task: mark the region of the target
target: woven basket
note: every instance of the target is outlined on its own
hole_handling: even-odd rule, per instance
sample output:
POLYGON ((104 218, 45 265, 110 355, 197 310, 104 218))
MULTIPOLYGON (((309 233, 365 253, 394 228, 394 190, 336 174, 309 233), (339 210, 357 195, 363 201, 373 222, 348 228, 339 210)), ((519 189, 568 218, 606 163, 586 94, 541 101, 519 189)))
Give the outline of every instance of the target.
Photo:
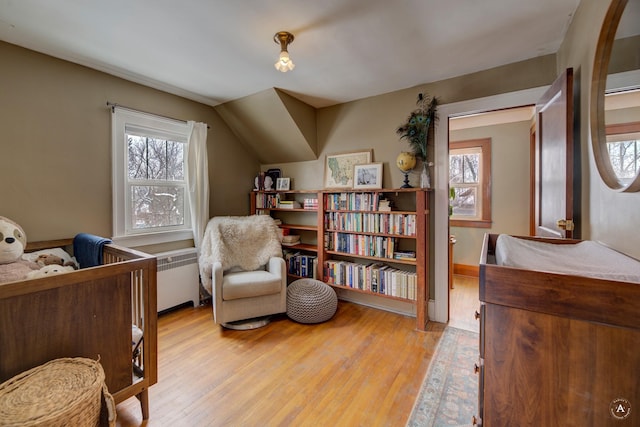
POLYGON ((115 404, 104 383, 105 375, 102 367, 98 361, 84 358, 64 358, 51 361, 15 376, 0 385, 0 426, 13 426, 17 427, 30 426, 98 426, 102 425, 115 426, 115 404), (101 413, 104 398, 107 410, 101 423, 101 413))

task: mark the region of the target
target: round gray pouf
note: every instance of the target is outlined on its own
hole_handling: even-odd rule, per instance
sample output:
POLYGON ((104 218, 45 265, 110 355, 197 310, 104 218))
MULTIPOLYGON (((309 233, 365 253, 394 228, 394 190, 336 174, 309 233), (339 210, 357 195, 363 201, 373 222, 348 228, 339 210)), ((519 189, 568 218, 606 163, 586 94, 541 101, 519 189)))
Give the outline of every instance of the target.
POLYGON ((295 321, 302 323, 318 323, 326 321, 332 318, 337 309, 337 297, 335 291, 328 285, 320 281, 313 279, 299 279, 289 285, 287 291, 287 313, 288 317, 295 321))

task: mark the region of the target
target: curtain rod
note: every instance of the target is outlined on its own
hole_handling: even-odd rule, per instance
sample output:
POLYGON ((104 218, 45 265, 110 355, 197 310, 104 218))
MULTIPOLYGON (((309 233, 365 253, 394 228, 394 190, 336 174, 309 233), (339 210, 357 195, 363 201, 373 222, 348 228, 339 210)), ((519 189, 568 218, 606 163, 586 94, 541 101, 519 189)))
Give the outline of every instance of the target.
MULTIPOLYGON (((150 114, 165 118, 182 122, 187 123, 187 121, 186 120, 176 119, 175 118, 148 112, 136 109, 122 105, 117 103, 113 103, 107 100, 106 105, 111 109, 112 113, 114 112, 116 107, 124 108, 129 110, 143 113, 148 114, 150 114)), ((210 127, 207 123, 207 129, 210 129, 210 127)))

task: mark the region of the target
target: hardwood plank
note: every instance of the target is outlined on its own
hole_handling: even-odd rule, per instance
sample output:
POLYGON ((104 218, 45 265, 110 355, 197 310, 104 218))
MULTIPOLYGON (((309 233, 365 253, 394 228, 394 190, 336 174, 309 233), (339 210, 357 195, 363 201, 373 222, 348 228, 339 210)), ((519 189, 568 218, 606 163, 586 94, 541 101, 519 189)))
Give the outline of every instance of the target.
POLYGON ((450 290, 449 299, 450 297, 450 313, 449 326, 458 328, 478 333, 479 331, 479 320, 475 318, 475 312, 480 310, 479 291, 479 282, 477 277, 463 276, 457 274, 453 276, 454 288, 450 290))
POLYGON ((180 425, 199 426, 274 426, 307 425, 319 426, 352 425, 382 426, 406 424, 436 345, 445 326, 431 321, 427 331, 417 331, 414 318, 340 301, 337 313, 330 321, 315 325, 298 324, 281 315, 267 326, 253 331, 229 331, 213 323, 210 306, 183 309, 160 317, 158 323, 158 360, 159 382, 149 390, 150 419, 143 425, 138 401, 134 397, 118 405, 118 426, 146 426, 180 425))

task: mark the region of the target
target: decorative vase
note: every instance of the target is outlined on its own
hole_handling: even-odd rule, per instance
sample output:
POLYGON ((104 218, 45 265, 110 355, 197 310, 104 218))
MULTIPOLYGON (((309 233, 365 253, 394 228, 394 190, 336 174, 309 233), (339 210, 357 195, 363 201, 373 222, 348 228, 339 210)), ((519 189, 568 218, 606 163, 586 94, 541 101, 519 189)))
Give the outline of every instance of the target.
POLYGON ((431 187, 431 181, 429 167, 430 163, 426 162, 422 162, 422 170, 420 176, 420 187, 424 189, 430 189, 431 187))

